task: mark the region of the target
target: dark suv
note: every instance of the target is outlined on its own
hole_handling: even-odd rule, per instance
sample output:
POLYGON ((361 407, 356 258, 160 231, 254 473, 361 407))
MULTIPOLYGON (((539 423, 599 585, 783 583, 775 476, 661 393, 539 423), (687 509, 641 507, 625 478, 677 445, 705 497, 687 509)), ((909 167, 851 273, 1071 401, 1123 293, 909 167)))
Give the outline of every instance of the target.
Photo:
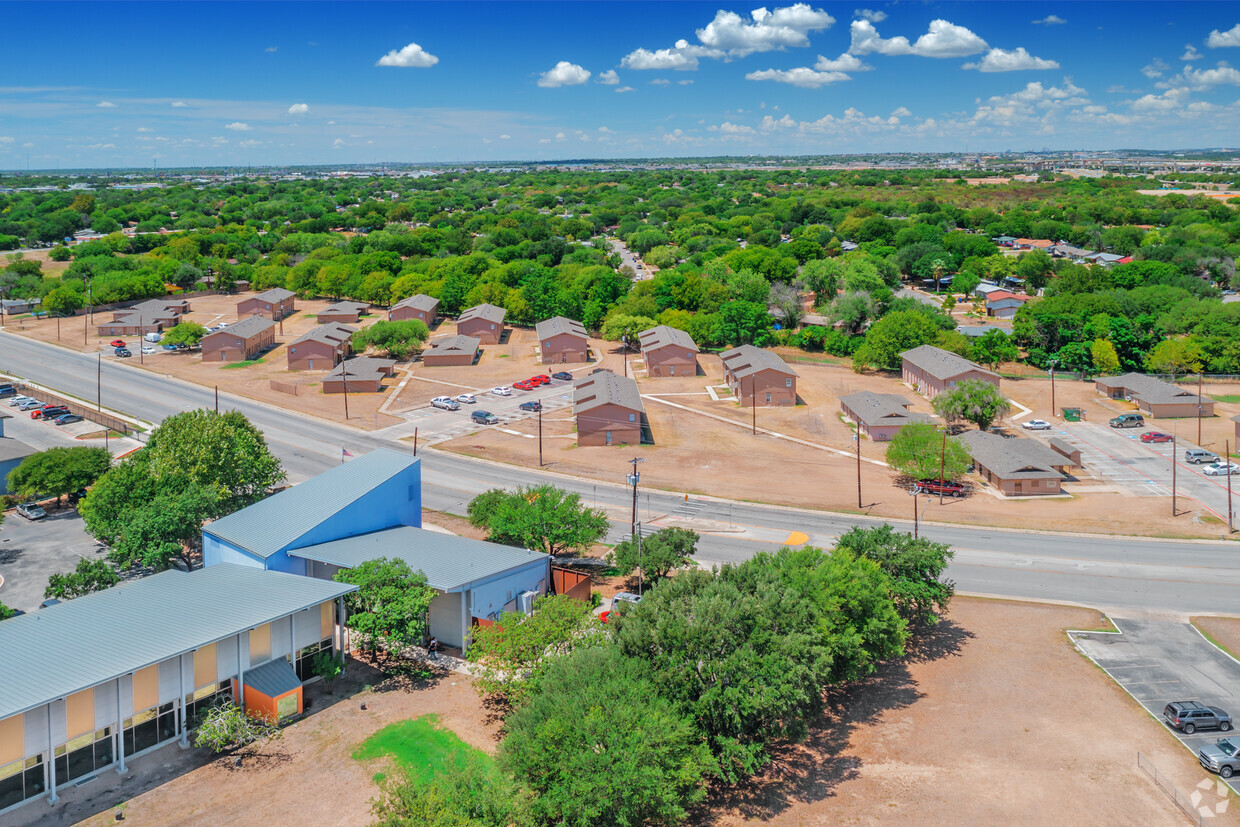
POLYGON ((1205 705, 1195 701, 1179 701, 1169 703, 1164 709, 1163 715, 1167 723, 1187 734, 1191 734, 1198 729, 1215 728, 1225 732, 1232 729, 1231 716, 1223 710, 1205 705))

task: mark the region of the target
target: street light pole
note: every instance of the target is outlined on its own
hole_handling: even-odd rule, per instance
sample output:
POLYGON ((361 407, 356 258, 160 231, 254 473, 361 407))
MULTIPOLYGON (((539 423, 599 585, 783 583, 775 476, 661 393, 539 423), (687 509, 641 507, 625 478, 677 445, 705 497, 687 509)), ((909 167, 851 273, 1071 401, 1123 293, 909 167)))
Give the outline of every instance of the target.
POLYGON ((946 433, 942 433, 942 439, 940 465, 940 477, 939 481, 940 499, 940 506, 943 502, 944 491, 945 457, 946 433))
POLYGON ((539 468, 543 467, 544 463, 543 456, 543 427, 542 408, 540 403, 538 410, 538 429, 539 451, 539 468))

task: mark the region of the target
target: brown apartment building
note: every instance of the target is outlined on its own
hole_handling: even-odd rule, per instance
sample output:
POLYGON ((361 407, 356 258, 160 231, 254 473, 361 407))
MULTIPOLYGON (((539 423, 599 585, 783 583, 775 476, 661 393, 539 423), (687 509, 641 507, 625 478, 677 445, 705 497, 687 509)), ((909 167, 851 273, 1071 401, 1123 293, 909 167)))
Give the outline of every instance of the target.
POLYGON ((322 385, 323 392, 328 394, 343 393, 346 389, 350 393, 372 393, 381 391, 383 380, 394 375, 395 360, 366 357, 356 357, 343 362, 324 378, 322 385))
POLYGON ((282 288, 274 288, 243 299, 237 303, 237 313, 239 318, 254 315, 263 316, 277 322, 295 313, 294 299, 296 294, 292 291, 282 288))
POLYGON ((433 344, 433 348, 423 354, 423 364, 429 367, 442 366, 471 366, 477 358, 480 343, 478 338, 456 335, 437 340, 433 344))
POLYGON ((504 332, 504 319, 506 315, 506 309, 489 304, 482 304, 466 309, 457 319, 457 334, 478 338, 482 344, 487 345, 499 344, 504 332))
POLYGON ((975 472, 1006 496, 1052 495, 1061 493, 1061 484, 1069 470, 1075 464, 1072 458, 1045 446, 1037 440, 1028 438, 1007 438, 997 434, 973 430, 956 437, 968 450, 973 460, 975 472))
POLYGON ((731 391, 738 399, 742 407, 759 406, 795 406, 797 397, 796 384, 797 374, 774 352, 758 348, 752 345, 743 345, 721 353, 726 383, 731 391))
POLYGON ((392 306, 388 313, 388 321, 419 320, 426 324, 428 328, 432 327, 437 319, 438 299, 422 294, 418 294, 404 299, 392 306))
POLYGON ((840 397, 841 411, 845 417, 855 423, 860 434, 876 442, 891 440, 900 429, 909 423, 932 423, 931 417, 907 410, 913 404, 899 395, 862 391, 840 397))
POLYGON ((361 314, 369 309, 369 304, 360 302, 342 301, 326 307, 317 314, 317 323, 322 324, 333 322, 348 324, 357 324, 361 314))
POLYGON ((980 380, 999 387, 1001 377, 975 363, 948 351, 929 345, 924 345, 901 353, 903 381, 930 399, 966 380, 980 380))
POLYGON ((636 382, 633 378, 619 376, 611 371, 599 371, 577 380, 574 387, 574 411, 577 427, 579 446, 599 446, 625 444, 637 445, 641 443, 642 424, 645 416, 644 407, 636 382))
POLYGON ((348 357, 351 351, 351 338, 356 329, 340 323, 333 322, 321 325, 309 331, 288 345, 287 352, 287 362, 289 371, 314 370, 328 370, 334 368, 339 362, 348 357))
POLYGON ((161 332, 176 325, 184 314, 189 312, 190 306, 188 300, 180 299, 167 298, 148 300, 128 308, 114 309, 112 321, 98 325, 99 336, 138 335, 161 332))
POLYGON ((648 376, 654 377, 677 376, 696 376, 698 367, 697 360, 699 349, 687 332, 665 325, 661 325, 641 332, 639 337, 648 376))
POLYGON ((1166 418, 1197 417, 1199 407, 1201 416, 1214 417, 1214 400, 1199 396, 1195 391, 1182 388, 1151 376, 1135 373, 1128 373, 1118 376, 1102 377, 1095 380, 1096 390, 1101 394, 1114 399, 1126 399, 1135 403, 1143 414, 1151 418, 1166 418))
POLYGON ((208 334, 201 339, 202 358, 204 362, 216 361, 231 362, 250 360, 272 347, 275 342, 276 324, 269 319, 259 316, 251 316, 216 332, 208 334))
POLYGON ((540 342, 541 364, 584 363, 589 361, 588 333, 580 322, 560 316, 540 322, 536 326, 536 336, 540 342))

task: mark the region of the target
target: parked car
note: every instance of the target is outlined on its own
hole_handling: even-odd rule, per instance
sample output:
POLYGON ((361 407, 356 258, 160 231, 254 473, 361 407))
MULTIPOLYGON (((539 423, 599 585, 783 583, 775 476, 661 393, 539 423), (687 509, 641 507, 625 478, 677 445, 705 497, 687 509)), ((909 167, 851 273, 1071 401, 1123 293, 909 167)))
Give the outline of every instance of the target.
POLYGON ((0 386, 0 398, 13 398, 18 396, 17 389, 10 385, 5 386, 0 386))
POLYGON ((42 407, 43 403, 36 399, 31 398, 26 401, 21 403, 17 406, 19 411, 29 411, 33 409, 42 407))
POLYGON ((124 340, 120 339, 115 339, 109 345, 115 348, 123 348, 127 346, 127 344, 124 340))
POLYGON ((557 380, 568 381, 572 381, 573 377, 572 373, 565 371, 560 371, 552 374, 552 378, 557 380))
POLYGON ((141 349, 142 354, 152 354, 156 352, 157 348, 151 345, 144 345, 141 349))
POLYGON ((519 405, 520 410, 532 412, 538 412, 542 410, 541 402, 534 400, 530 401, 524 402, 519 405))
POLYGON ((1023 423, 1021 427, 1028 430, 1048 430, 1052 428, 1051 424, 1045 420, 1035 419, 1023 423))
POLYGON ((512 387, 516 389, 527 391, 532 390, 537 386, 526 380, 515 382, 512 387))
POLYGON ((83 417, 77 414, 71 413, 66 413, 56 417, 53 421, 56 425, 60 426, 83 421, 83 417))
POLYGON ((1162 432, 1151 431, 1142 434, 1140 438, 1141 442, 1146 443, 1164 443, 1173 441, 1174 437, 1162 432))
POLYGON ((1208 770, 1218 773, 1224 779, 1231 778, 1236 772, 1240 772, 1240 740, 1222 739, 1213 744, 1202 745, 1198 752, 1200 764, 1208 770))
POLYGON ((153 343, 157 343, 161 341, 163 337, 163 334, 158 332, 152 332, 148 333, 143 337, 146 342, 153 343))
POLYGON ((434 407, 451 411, 459 410, 460 404, 455 400, 447 396, 442 396, 431 399, 431 405, 434 407))
POLYGON ((31 419, 45 419, 52 420, 61 415, 69 413, 69 409, 65 406, 59 405, 46 405, 42 407, 31 411, 31 419))
POLYGON ((46 517, 47 513, 41 506, 36 503, 25 503, 17 506, 17 513, 30 520, 38 520, 46 517))
POLYGON ((506 386, 499 386, 491 389, 490 393, 497 396, 511 396, 511 389, 506 386))
POLYGON ((1214 463, 1219 461, 1218 455, 1205 449, 1195 448, 1186 449, 1185 456, 1185 461, 1192 464, 1214 463))
POLYGON ((456 396, 456 401, 466 404, 472 404, 476 403, 476 397, 472 394, 464 393, 456 396))
POLYGON ((599 620, 603 623, 606 624, 612 612, 610 610, 601 612, 598 616, 599 620))
POLYGON ((1229 731, 1232 727, 1231 716, 1221 709, 1208 706, 1196 701, 1174 701, 1165 706, 1163 716, 1167 723, 1187 734, 1191 734, 1198 729, 1207 728, 1217 728, 1222 731, 1229 731))
POLYGON ((132 356, 132 352, 127 348, 117 348, 114 352, 114 356, 121 358, 127 358, 132 356))
POLYGON ((530 381, 535 382, 540 385, 546 384, 550 384, 551 380, 551 377, 546 375, 538 375, 531 377, 530 381))
POLYGON ((626 592, 618 592, 612 599, 612 606, 613 610, 621 603, 630 603, 634 604, 638 603, 642 600, 642 596, 634 593, 626 592))
POLYGON ((1235 463, 1218 461, 1205 466, 1202 471, 1205 475, 1212 476, 1228 476, 1236 474, 1240 474, 1240 466, 1235 463))
POLYGON ((76 491, 72 492, 66 496, 70 505, 76 505, 87 495, 87 491, 85 488, 81 488, 76 491))
POLYGON ((476 410, 471 413, 471 420, 476 423, 487 425, 498 424, 499 420, 497 416, 485 410, 476 410))
POLYGON ((942 494, 949 496, 964 497, 967 493, 967 489, 963 484, 951 481, 939 480, 920 480, 913 485, 914 492, 929 494, 942 494))
POLYGON ((162 344, 162 349, 166 351, 175 351, 178 349, 177 345, 171 344, 162 344))
POLYGON ((21 395, 11 398, 9 405, 12 407, 17 407, 27 402, 33 402, 37 401, 32 397, 21 395))
POLYGON ((1126 413, 1109 420, 1110 427, 1115 428, 1140 427, 1144 427, 1144 418, 1140 414, 1132 413, 1126 413))

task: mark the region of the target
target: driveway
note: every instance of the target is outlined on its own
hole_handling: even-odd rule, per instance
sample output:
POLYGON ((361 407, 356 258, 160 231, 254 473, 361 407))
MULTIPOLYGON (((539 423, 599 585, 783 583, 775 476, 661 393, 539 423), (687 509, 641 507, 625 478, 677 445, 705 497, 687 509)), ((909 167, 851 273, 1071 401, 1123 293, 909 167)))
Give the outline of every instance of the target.
POLYGON ((607 239, 613 251, 621 257, 622 262, 622 266, 628 266, 634 273, 634 281, 639 281, 653 277, 652 275, 641 266, 641 261, 627 246, 623 241, 615 238, 607 239))
POLYGON ((99 554, 97 542, 85 531, 83 522, 75 509, 64 509, 38 521, 29 521, 12 510, 5 513, 5 519, 0 528, 0 575, 5 579, 0 591, 0 601, 11 608, 33 611, 40 605, 50 574, 71 572, 81 557, 99 554))
MULTIPOLYGON (((1195 757, 1201 745, 1236 735, 1212 730, 1186 735, 1165 723, 1161 713, 1168 702, 1179 700, 1196 700, 1208 705, 1220 707, 1240 720, 1240 664, 1203 638, 1191 624, 1167 620, 1112 617, 1120 633, 1072 632, 1070 636, 1081 651, 1092 659, 1188 748, 1195 757)), ((1240 794, 1240 777, 1234 777, 1228 784, 1240 794)), ((1203 775, 1215 777, 1202 768, 1203 775)))

